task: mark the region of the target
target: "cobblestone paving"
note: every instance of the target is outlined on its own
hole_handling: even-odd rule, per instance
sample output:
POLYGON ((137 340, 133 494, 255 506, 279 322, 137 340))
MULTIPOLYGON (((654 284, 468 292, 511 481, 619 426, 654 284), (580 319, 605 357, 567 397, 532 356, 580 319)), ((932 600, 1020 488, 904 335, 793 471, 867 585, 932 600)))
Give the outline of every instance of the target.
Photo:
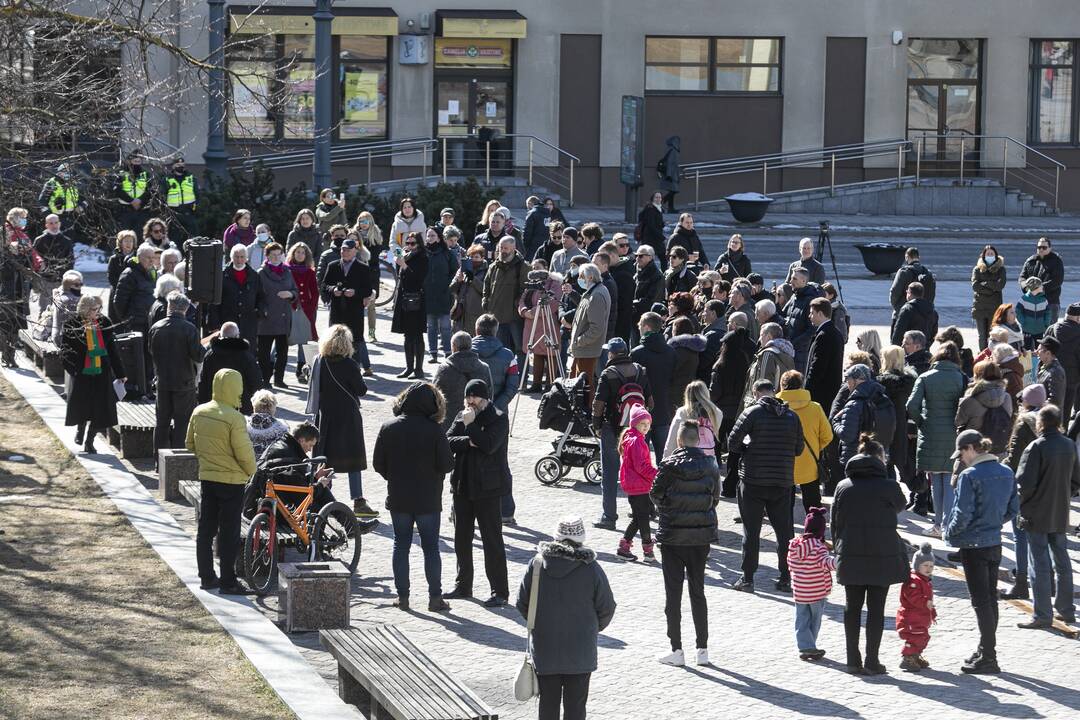
MULTIPOLYGON (((881 657, 891 674, 873 678, 855 678, 843 672, 843 590, 837 587, 829 599, 818 645, 829 655, 817 665, 799 661, 794 643, 792 599, 771 589, 777 560, 770 527, 765 525, 756 596, 730 590, 739 573, 741 536, 733 500, 719 505, 721 543, 713 546, 706 575, 712 667, 669 668, 658 664, 656 658, 667 651, 660 564, 626 562, 614 556, 618 533, 588 528, 588 544, 596 549, 619 605, 612 623, 599 638, 599 669, 592 678, 589 712, 591 718, 829 717, 874 718, 905 716, 1045 718, 1070 718, 1080 711, 1077 642, 1051 632, 1018 630, 1016 623, 1027 618, 1019 609, 1002 604, 998 641, 1002 675, 995 677, 971 677, 960 674, 958 665, 977 646, 977 627, 963 581, 939 572, 935 579, 939 619, 925 654, 933 669, 910 675, 898 670, 901 643, 893 630, 899 590, 890 591, 881 657)), ((524 621, 512 606, 491 611, 480 604, 487 595, 479 539, 475 545, 477 601, 452 601, 451 613, 437 614, 424 610, 425 583, 418 541, 412 551, 413 612, 404 613, 392 607, 394 592, 390 563, 393 537, 386 510, 379 530, 366 537, 360 567, 353 584, 353 624, 394 623, 444 667, 475 690, 504 720, 536 717, 535 702, 517 703, 511 689, 524 645, 524 621)), ((579 513, 589 525, 599 513, 599 488, 585 484, 578 469, 559 487, 542 487, 533 476, 533 463, 548 450, 554 433, 536 430, 536 398, 523 396, 511 445, 518 527, 505 528, 512 596, 538 541, 549 538, 557 517, 579 513)), ((371 449, 380 424, 390 417, 390 401, 407 383, 390 377, 403 365, 399 336, 390 335, 388 318, 380 313, 377 345, 370 347, 377 376, 363 402, 367 447, 371 449)), ((317 632, 291 636, 332 687, 337 688, 336 663, 319 648, 317 632)), ((447 487, 441 538, 444 590, 453 586, 454 563, 447 487)), ((282 394, 280 416, 292 422, 300 418, 302 397, 295 386, 282 394)), ((371 471, 364 473, 365 492, 373 507, 384 508, 385 482, 371 471)), ((910 541, 918 542, 926 521, 906 513, 902 523, 910 541)), ((193 532, 193 511, 181 503, 167 505, 193 532)), ((689 604, 684 600, 683 643, 694 646, 689 604)), ((259 602, 268 614, 277 614, 276 597, 259 602)), ((1080 549, 1074 537, 1069 545, 1075 561, 1080 559, 1080 549)), ((621 497, 621 528, 629 507, 621 497)), ((336 493, 348 495, 343 477, 336 493)), ((941 561, 946 547, 934 540, 941 561)), ((145 483, 157 483, 152 474, 144 474, 145 483)))

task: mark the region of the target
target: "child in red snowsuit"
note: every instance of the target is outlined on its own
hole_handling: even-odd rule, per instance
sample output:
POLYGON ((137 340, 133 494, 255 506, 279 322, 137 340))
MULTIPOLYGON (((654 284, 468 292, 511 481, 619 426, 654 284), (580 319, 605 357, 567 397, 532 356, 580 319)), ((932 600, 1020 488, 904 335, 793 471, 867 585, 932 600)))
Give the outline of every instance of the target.
POLYGON ((922 655, 930 638, 929 629, 937 616, 933 601, 932 575, 934 567, 934 558, 930 543, 924 543, 913 559, 913 567, 908 580, 901 586, 900 607, 897 611, 896 626, 900 638, 905 641, 902 651, 901 670, 917 672, 930 666, 922 655))

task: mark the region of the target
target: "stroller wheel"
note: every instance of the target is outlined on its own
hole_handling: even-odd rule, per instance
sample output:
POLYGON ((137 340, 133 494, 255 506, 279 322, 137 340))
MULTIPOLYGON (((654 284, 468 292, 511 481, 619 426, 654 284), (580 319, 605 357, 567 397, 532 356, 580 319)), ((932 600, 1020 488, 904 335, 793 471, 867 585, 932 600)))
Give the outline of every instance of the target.
POLYGON ((595 485, 601 483, 602 477, 600 460, 594 459, 588 462, 584 469, 584 476, 587 482, 595 485))
POLYGON ((558 457, 550 454, 539 459, 534 467, 534 472, 537 478, 542 484, 549 485, 553 485, 559 482, 563 475, 563 467, 558 457))

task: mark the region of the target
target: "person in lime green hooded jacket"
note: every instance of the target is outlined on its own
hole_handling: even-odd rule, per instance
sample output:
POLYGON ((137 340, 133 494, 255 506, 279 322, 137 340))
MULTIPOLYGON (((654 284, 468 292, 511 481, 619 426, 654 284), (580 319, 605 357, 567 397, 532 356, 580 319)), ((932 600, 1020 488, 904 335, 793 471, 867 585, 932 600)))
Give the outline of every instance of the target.
POLYGON ((201 487, 201 502, 197 536, 196 554, 202 590, 219 588, 221 594, 242 594, 246 592, 237 581, 234 565, 239 543, 242 502, 245 484, 256 471, 256 460, 243 415, 239 411, 243 389, 243 377, 235 370, 221 369, 213 377, 211 400, 196 407, 188 425, 185 445, 198 459, 201 487), (212 540, 217 534, 220 563, 220 578, 214 573, 212 540))

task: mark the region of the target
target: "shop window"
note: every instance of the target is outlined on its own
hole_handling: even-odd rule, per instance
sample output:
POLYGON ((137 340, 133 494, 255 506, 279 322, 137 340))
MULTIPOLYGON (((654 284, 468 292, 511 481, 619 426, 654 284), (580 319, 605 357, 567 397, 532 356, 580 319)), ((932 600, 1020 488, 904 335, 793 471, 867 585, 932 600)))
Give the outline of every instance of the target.
POLYGON ((781 38, 706 38, 648 37, 646 41, 646 67, 645 88, 647 92, 686 92, 732 94, 759 93, 778 93, 780 89, 781 61, 781 38))
POLYGON ((1077 144, 1078 115, 1076 100, 1077 93, 1076 40, 1036 40, 1032 44, 1031 120, 1029 124, 1029 142, 1040 144, 1077 144))
POLYGON ((339 65, 340 102, 339 135, 341 140, 360 140, 386 137, 388 80, 385 38, 370 36, 342 36, 340 40, 339 65))

